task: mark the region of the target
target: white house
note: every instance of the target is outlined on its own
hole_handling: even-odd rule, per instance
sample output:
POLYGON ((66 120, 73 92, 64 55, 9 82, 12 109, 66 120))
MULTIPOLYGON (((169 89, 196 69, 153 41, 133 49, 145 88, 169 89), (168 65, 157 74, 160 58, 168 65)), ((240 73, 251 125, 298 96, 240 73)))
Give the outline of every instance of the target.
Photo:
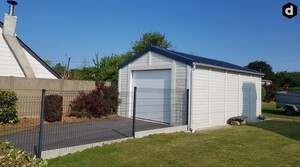
POLYGON ((273 81, 269 80, 262 79, 262 85, 266 85, 264 84, 269 85, 273 84, 272 83, 272 82, 273 81))
POLYGON ((11 3, 10 10, 9 14, 4 14, 4 23, 0 22, 0 34, 1 32, 0 39, 0 76, 10 76, 19 77, 36 78, 57 79, 62 77, 59 75, 46 63, 35 53, 23 42, 17 37, 15 32, 17 20, 17 17, 13 15, 13 8, 17 3, 13 1, 8 1, 11 3))
POLYGON ((172 125, 184 124, 186 122, 189 129, 196 129, 225 124, 230 117, 243 115, 248 117, 248 120, 254 120, 261 112, 261 81, 262 73, 246 68, 225 62, 164 49, 156 47, 150 46, 121 64, 119 67, 119 82, 118 88, 121 95, 121 104, 118 111, 119 116, 132 117, 133 88, 137 86, 137 97, 136 116, 140 118, 162 122, 172 125), (183 94, 182 90, 189 90, 189 100, 182 100, 186 97, 187 93, 183 94), (155 90, 165 90, 155 94, 155 90), (142 99, 149 99, 141 103, 142 99), (150 112, 156 110, 155 114, 150 112), (156 107, 159 105, 163 107, 156 107))

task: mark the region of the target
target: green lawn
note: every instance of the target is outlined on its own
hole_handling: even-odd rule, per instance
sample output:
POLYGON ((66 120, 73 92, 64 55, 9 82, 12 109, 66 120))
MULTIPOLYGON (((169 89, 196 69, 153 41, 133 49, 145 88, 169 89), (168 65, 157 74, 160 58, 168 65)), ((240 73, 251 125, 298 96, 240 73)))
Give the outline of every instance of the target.
POLYGON ((298 112, 296 112, 295 116, 286 116, 285 111, 284 113, 284 109, 280 108, 276 108, 275 106, 276 104, 275 102, 271 102, 269 103, 262 103, 262 109, 263 115, 264 115, 273 120, 289 120, 300 121, 300 113, 298 112))
POLYGON ((263 104, 263 113, 273 120, 242 126, 194 133, 179 133, 154 135, 140 139, 133 139, 123 142, 90 149, 77 153, 49 160, 49 166, 70 166, 74 167, 107 166, 201 166, 227 166, 294 166, 300 166, 300 116, 288 117, 283 115, 283 110, 275 109, 274 102, 270 104, 263 104))
POLYGON ((290 87, 289 90, 294 91, 300 91, 300 87, 290 87))

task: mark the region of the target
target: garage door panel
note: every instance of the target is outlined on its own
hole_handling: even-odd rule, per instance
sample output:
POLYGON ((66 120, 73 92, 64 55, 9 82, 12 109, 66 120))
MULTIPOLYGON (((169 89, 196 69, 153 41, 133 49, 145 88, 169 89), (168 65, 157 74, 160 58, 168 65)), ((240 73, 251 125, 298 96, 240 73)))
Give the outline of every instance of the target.
POLYGON ((170 70, 153 70, 151 71, 137 71, 133 72, 133 86, 137 88, 137 94, 136 117, 161 122, 170 123, 170 107, 171 99, 170 101, 171 93, 171 74, 170 70))

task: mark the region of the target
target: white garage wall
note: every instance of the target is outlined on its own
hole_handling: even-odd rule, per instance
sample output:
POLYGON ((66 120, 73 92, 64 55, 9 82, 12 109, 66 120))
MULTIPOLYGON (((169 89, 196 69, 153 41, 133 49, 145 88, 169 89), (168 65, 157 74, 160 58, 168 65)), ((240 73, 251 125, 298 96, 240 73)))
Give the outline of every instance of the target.
POLYGON ((231 117, 235 116, 240 115, 239 100, 239 80, 239 74, 237 73, 227 73, 227 117, 231 117))
POLYGON ((151 57, 152 55, 151 60, 151 64, 160 65, 171 65, 173 62, 173 60, 171 59, 156 53, 152 52, 151 53, 151 57))
POLYGON ((172 90, 176 90, 176 92, 172 93, 172 97, 173 101, 171 103, 172 106, 171 111, 171 117, 175 119, 171 120, 172 124, 180 124, 186 121, 186 112, 183 112, 183 110, 186 110, 186 101, 182 99, 186 96, 183 92, 187 90, 187 65, 153 52, 148 52, 142 56, 119 70, 119 90, 121 99, 123 103, 121 103, 118 112, 119 116, 131 117, 131 110, 132 110, 130 105, 132 100, 131 98, 133 89, 132 86, 132 72, 142 70, 154 70, 171 69, 171 86, 172 90))
POLYGON ((176 76, 174 88, 175 90, 174 98, 175 100, 173 106, 174 115, 172 116, 175 118, 174 123, 174 125, 182 125, 186 123, 187 113, 186 109, 187 107, 187 101, 186 96, 187 98, 186 90, 188 86, 187 85, 187 65, 179 62, 175 62, 176 72, 176 76))
POLYGON ((209 126, 209 117, 210 105, 209 101, 210 91, 210 72, 208 68, 200 68, 196 70, 195 69, 192 79, 191 101, 191 110, 192 114, 190 120, 191 118, 191 127, 194 128, 206 127, 209 126))
POLYGON ((128 115, 126 116, 127 111, 129 107, 128 105, 129 103, 129 98, 126 98, 129 96, 128 83, 128 66, 126 66, 119 70, 119 71, 118 85, 119 97, 121 100, 121 102, 118 109, 118 115, 126 117, 130 117, 128 115))
POLYGON ((225 92, 225 86, 226 82, 225 77, 225 71, 211 70, 210 79, 210 87, 211 85, 210 92, 210 115, 209 122, 210 120, 210 125, 216 125, 223 124, 225 121, 225 99, 226 101, 225 92))
POLYGON ((251 100, 250 102, 251 94, 251 85, 252 85, 250 80, 250 76, 248 75, 240 75, 240 79, 239 84, 240 84, 239 89, 240 89, 239 94, 240 100, 239 98, 240 112, 239 116, 240 115, 246 116, 249 117, 250 115, 251 100))
MULTIPOLYGON (((254 105, 253 108, 254 109, 256 110, 255 117, 260 115, 261 113, 261 100, 262 102, 261 95, 261 77, 252 77, 252 81, 255 82, 255 88, 256 88, 255 92, 257 92, 257 99, 254 94, 251 95, 254 97, 251 97, 255 99, 256 98, 256 101, 255 102, 253 101, 252 105, 254 105)), ((254 117, 253 115, 252 118, 254 117)))
POLYGON ((218 125, 226 124, 227 120, 231 117, 241 115, 247 116, 249 120, 254 119, 260 114, 261 110, 261 99, 260 95, 261 89, 261 78, 257 76, 240 73, 230 72, 223 70, 219 70, 203 67, 199 67, 194 70, 192 81, 192 89, 191 104, 192 102, 191 110, 192 114, 191 119, 191 127, 196 129, 199 128, 203 128, 211 126, 218 125))

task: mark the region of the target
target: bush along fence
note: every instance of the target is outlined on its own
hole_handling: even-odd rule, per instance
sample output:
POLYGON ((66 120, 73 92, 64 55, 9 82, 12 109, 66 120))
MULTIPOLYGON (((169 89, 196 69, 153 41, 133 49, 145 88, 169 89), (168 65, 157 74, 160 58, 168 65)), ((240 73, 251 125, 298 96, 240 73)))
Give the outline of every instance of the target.
POLYGON ((2 113, 13 113, 11 119, 5 121, 1 120, 0 129, 0 141, 11 141, 15 147, 37 155, 37 157, 50 158, 85 149, 86 148, 102 144, 109 141, 116 141, 134 137, 143 132, 152 131, 178 126, 187 125, 188 97, 188 90, 167 90, 138 88, 134 88, 133 92, 118 92, 116 88, 104 86, 103 84, 97 82, 95 91, 68 91, 42 90, 41 95, 34 97, 18 97, 11 91, 6 91, 9 93, 0 93, 0 101, 1 109, 10 107, 13 111, 0 110, 0 118, 2 113), (1 95, 5 94, 5 98, 1 95))

